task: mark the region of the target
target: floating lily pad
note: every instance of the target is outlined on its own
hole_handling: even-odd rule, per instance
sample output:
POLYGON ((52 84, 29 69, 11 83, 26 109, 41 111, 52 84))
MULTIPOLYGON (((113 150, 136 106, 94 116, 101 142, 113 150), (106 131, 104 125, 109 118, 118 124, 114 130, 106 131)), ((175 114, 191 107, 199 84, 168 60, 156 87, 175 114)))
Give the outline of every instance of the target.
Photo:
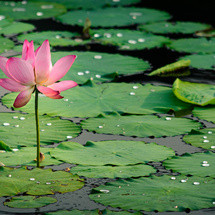
POLYGON ((204 153, 186 154, 180 157, 179 156, 175 156, 174 158, 168 160, 163 163, 164 165, 167 169, 171 169, 175 172, 179 172, 183 174, 187 174, 204 177, 206 176, 215 177, 214 166, 215 168, 215 154, 209 151, 204 153))
POLYGON ((100 186, 94 190, 94 194, 90 194, 90 198, 104 205, 108 205, 112 207, 119 207, 123 209, 128 209, 150 211, 157 211, 161 212, 166 211, 184 211, 188 208, 191 210, 196 210, 204 208, 214 207, 214 191, 215 181, 210 178, 190 177, 185 184, 180 181, 188 178, 185 176, 176 176, 176 180, 171 180, 171 176, 165 175, 160 177, 154 176, 149 177, 145 178, 144 177, 137 179, 120 180, 109 183, 105 185, 100 186), (194 185, 194 182, 199 182, 201 185, 194 185), (101 192, 101 190, 107 190, 110 192, 101 192))
POLYGON ((187 143, 197 147, 200 147, 206 149, 210 149, 215 150, 215 128, 208 128, 206 129, 202 129, 197 131, 195 130, 190 132, 189 135, 184 136, 183 140, 187 143))
POLYGON ((77 55, 77 58, 71 68, 69 72, 64 76, 63 80, 73 80, 80 84, 84 84, 87 80, 92 79, 96 82, 101 82, 111 80, 116 76, 121 75, 126 75, 138 73, 143 72, 151 67, 150 66, 149 63, 138 58, 116 54, 112 54, 93 52, 57 52, 52 54, 52 61, 55 62, 59 59, 67 55, 72 54, 77 55))
POLYGON ((172 43, 168 44, 168 46, 172 49, 180 52, 195 53, 201 53, 205 54, 210 53, 214 53, 215 51, 215 38, 210 39, 202 38, 185 38, 187 39, 183 39, 173 40, 172 43))
MULTIPOLYGON (((73 0, 44 0, 47 2, 54 2, 62 4, 66 6, 66 8, 71 9, 96 9, 101 7, 110 6, 122 6, 135 4, 140 2, 142 0, 98 0, 78 0, 79 1, 73 0)), ((36 0, 30 0, 33 1, 38 1, 36 0)))
POLYGON ((9 35, 17 34, 25 32, 34 30, 35 26, 31 24, 20 22, 15 22, 11 23, 11 24, 4 27, 1 27, 0 30, 0 34, 9 35))
POLYGON ((51 46, 71 46, 82 45, 90 42, 88 41, 90 40, 72 39, 72 38, 76 36, 81 36, 77 33, 65 31, 45 31, 41 32, 35 32, 24 35, 17 36, 19 41, 23 41, 26 39, 30 41, 33 40, 35 44, 41 45, 44 40, 48 39, 51 46))
POLYGON ((13 196, 11 200, 6 202, 3 204, 9 207, 16 208, 38 208, 54 203, 58 201, 54 198, 50 197, 44 197, 26 196, 15 196, 14 198, 13 196))
POLYGON ((167 75, 172 73, 174 73, 172 74, 177 73, 178 70, 182 70, 189 66, 191 62, 190 60, 181 60, 174 63, 170 64, 169 64, 154 71, 149 74, 149 76, 159 75, 163 76, 161 75, 167 75))
POLYGON ((85 210, 82 211, 78 210, 66 211, 68 210, 59 211, 47 213, 44 214, 49 215, 100 215, 98 214, 105 215, 132 215, 130 214, 135 215, 141 215, 143 214, 138 212, 132 213, 131 213, 124 211, 112 211, 108 210, 104 209, 106 210, 95 210, 91 211, 85 210))
POLYGON ((30 2, 24 1, 20 2, 6 1, 0 1, 0 14, 12 19, 19 20, 41 19, 49 18, 57 16, 62 14, 66 12, 66 10, 65 6, 56 3, 38 2, 30 2))
MULTIPOLYGON (((6 166, 28 165, 32 166, 36 166, 36 161, 33 160, 36 159, 36 147, 23 147, 20 149, 12 149, 15 151, 8 152, 4 152, 0 153, 0 161, 6 166)), ((50 155, 50 151, 54 148, 41 148, 40 152, 44 153, 45 158, 41 163, 40 162, 41 166, 54 165, 58 165, 62 163, 63 162, 57 161, 59 160, 53 159, 50 155)))
POLYGON ((202 106, 205 106, 209 104, 215 104, 215 86, 213 85, 203 84, 187 82, 181 81, 180 79, 176 79, 176 80, 173 85, 173 91, 176 97, 181 100, 185 102, 202 106))
POLYGON ((57 192, 60 193, 72 192, 83 187, 84 184, 80 178, 76 175, 71 175, 73 174, 63 171, 57 171, 53 172, 50 168, 45 170, 38 168, 36 168, 30 171, 24 168, 14 169, 4 167, 0 167, 0 178, 1 176, 0 184, 1 188, 0 191, 0 196, 13 196, 17 194, 25 193, 29 195, 44 195, 53 194, 57 192))
POLYGON ((116 8, 110 8, 85 11, 86 10, 74 10, 56 18, 56 19, 65 24, 83 26, 85 22, 86 18, 89 18, 91 22, 91 26, 94 27, 100 27, 98 26, 104 27, 125 26, 132 25, 140 23, 147 23, 166 20, 170 18, 169 14, 165 12, 157 10, 145 8, 126 8, 118 7, 116 8))
POLYGON ((146 163, 150 161, 160 161, 172 156, 175 154, 173 150, 164 146, 161 146, 154 143, 150 143, 146 144, 145 142, 137 141, 104 141, 96 142, 88 141, 85 146, 78 143, 72 142, 66 142, 62 143, 57 147, 51 151, 51 156, 59 160, 69 163, 79 164, 86 165, 99 165, 97 166, 109 164, 116 165, 126 165, 142 163, 146 163))
POLYGON ((186 60, 190 60, 191 62, 190 66, 197 69, 198 69, 215 70, 215 54, 201 55, 193 54, 195 55, 188 55, 184 57, 183 57, 180 59, 186 60))
MULTIPOLYGON (((99 85, 97 85, 92 82, 89 82, 79 88, 79 86, 61 93, 66 98, 61 100, 55 100, 45 97, 39 97, 39 102, 40 106, 39 110, 40 114, 58 115, 68 117, 94 117, 100 114, 114 111, 126 113, 138 114, 161 113, 166 113, 172 110, 177 111, 187 109, 191 107, 190 105, 180 101, 174 95, 171 88, 160 86, 155 86, 148 84, 144 86, 137 84, 115 83, 110 83, 99 85)), ((12 93, 2 97, 3 104, 11 108, 17 93, 12 93)), ((34 103, 33 99, 25 106, 17 110, 21 111, 34 113, 34 103)))
POLYGON ((154 33, 163 34, 175 34, 179 33, 186 34, 192 34, 198 31, 204 30, 211 27, 210 25, 201 23, 191 22, 159 22, 157 23, 153 23, 145 25, 141 25, 138 27, 142 30, 143 30, 154 33))
MULTIPOLYGON (((9 147, 26 146, 32 146, 36 145, 35 119, 35 117, 33 114, 31 115, 16 113, 0 113, 0 140, 6 143, 9 147)), ((50 144, 54 142, 59 142, 65 140, 69 138, 75 137, 79 134, 81 130, 79 126, 67 120, 62 120, 58 117, 52 118, 48 116, 40 116, 40 127, 41 145, 45 145, 50 144)))
POLYGON ((114 114, 114 115, 105 116, 101 116, 96 118, 90 118, 81 122, 82 127, 90 131, 95 131, 96 133, 115 134, 121 134, 127 136, 131 136, 144 137, 153 136, 157 137, 166 136, 174 136, 189 132, 192 129, 201 127, 201 123, 196 122, 192 120, 184 118, 164 117, 159 118, 159 117, 152 115, 142 115, 134 116, 136 115, 122 116, 118 115, 114 114))
POLYGON ((146 176, 151 174, 152 173, 156 173, 156 171, 152 166, 141 164, 137 165, 123 166, 91 166, 79 165, 71 169, 71 173, 76 174, 90 178, 128 178, 133 177, 146 176))
POLYGON ((157 48, 162 47, 167 44, 170 43, 170 39, 166 37, 154 35, 149 33, 146 33, 138 31, 121 29, 99 29, 97 30, 92 30, 90 31, 93 36, 93 40, 100 42, 104 45, 113 45, 119 47, 119 49, 124 50, 132 50, 151 49, 157 47, 157 48))
POLYGON ((0 53, 6 52, 7 51, 13 48, 14 46, 14 42, 9 39, 5 38, 4 38, 0 36, 0 45, 1 43, 0 49, 0 53))
POLYGON ((193 115, 201 119, 207 120, 207 121, 215 123, 215 107, 213 106, 208 106, 206 107, 195 107, 193 111, 192 110, 193 115))

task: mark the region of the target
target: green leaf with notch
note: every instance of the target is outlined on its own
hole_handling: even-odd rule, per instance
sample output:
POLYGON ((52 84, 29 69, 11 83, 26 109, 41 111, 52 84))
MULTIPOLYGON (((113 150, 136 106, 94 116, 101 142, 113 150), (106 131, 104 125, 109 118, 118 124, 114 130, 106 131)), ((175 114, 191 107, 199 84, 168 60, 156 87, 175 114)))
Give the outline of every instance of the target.
POLYGON ((56 19, 64 24, 83 26, 85 22, 86 18, 89 18, 91 22, 91 26, 94 27, 108 27, 121 26, 125 26, 143 23, 147 23, 166 20, 170 18, 169 14, 165 12, 153 9, 143 8, 138 8, 132 7, 128 8, 118 7, 116 8, 109 8, 93 10, 76 10, 70 11, 65 14, 61 16, 58 16, 56 19))
POLYGON ((205 208, 214 207, 214 190, 215 182, 212 178, 190 177, 189 176, 188 180, 186 176, 182 175, 174 177, 176 179, 171 181, 171 176, 165 175, 159 177, 155 176, 147 177, 146 178, 142 177, 138 179, 119 180, 102 185, 92 191, 94 192, 90 196, 91 199, 101 204, 106 205, 113 207, 117 207, 128 210, 129 209, 133 210, 154 211, 164 212, 165 211, 186 211, 186 209, 195 210, 205 208), (181 180, 185 180, 187 179, 186 183, 182 183, 181 180), (110 192, 102 192, 102 190, 107 190, 110 192), (197 181, 200 185, 195 185, 197 181))
POLYGON ((50 152, 51 156, 59 160, 69 163, 79 164, 86 165, 96 165, 98 166, 110 164, 113 165, 129 165, 142 163, 146 163, 150 161, 160 161, 172 156, 175 154, 173 150, 164 146, 157 145, 156 143, 147 143, 139 141, 104 141, 96 142, 88 141, 85 146, 78 143, 72 142, 66 142, 62 143, 50 152))
POLYGON ((206 107, 195 107, 193 111, 192 110, 193 115, 201 119, 207 120, 207 121, 215 123, 215 107, 213 106, 208 106, 206 107))

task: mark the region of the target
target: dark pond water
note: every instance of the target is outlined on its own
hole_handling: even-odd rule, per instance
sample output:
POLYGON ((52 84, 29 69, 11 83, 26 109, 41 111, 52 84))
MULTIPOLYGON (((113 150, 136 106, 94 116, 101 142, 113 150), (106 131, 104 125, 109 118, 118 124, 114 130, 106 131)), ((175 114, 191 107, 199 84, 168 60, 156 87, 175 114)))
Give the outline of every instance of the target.
MULTIPOLYGON (((85 178, 86 184, 82 189, 74 192, 62 194, 55 194, 54 196, 59 202, 37 209, 17 209, 9 208, 3 205, 3 201, 10 198, 0 198, 0 214, 43 214, 44 212, 48 212, 60 210, 84 210, 104 209, 106 208, 118 211, 119 209, 104 206, 91 200, 88 196, 93 188, 112 180, 110 179, 95 179, 85 178)), ((182 1, 147 1, 143 0, 138 6, 143 7, 147 7, 164 10, 172 14, 173 20, 182 21, 196 21, 214 24, 214 8, 212 4, 213 1, 203 1, 199 2, 189 1, 184 2, 182 1)), ((128 55, 141 58, 150 62, 152 70, 173 62, 185 54, 180 54, 166 48, 138 51, 120 51, 110 46, 92 45, 87 47, 82 46, 76 47, 63 47, 65 48, 56 47, 55 50, 62 50, 66 51, 79 50, 84 51, 88 50, 92 51, 112 53, 119 53, 123 55, 128 55)), ((118 135, 108 135, 98 134, 84 130, 79 136, 73 139, 74 142, 84 144, 89 140, 95 141, 106 140, 142 140, 146 142, 153 142, 170 147, 175 150, 176 154, 181 155, 187 152, 191 153, 204 151, 204 149, 197 148, 187 144, 182 141, 182 135, 174 137, 150 138, 127 137, 118 135)), ((165 78, 151 77, 141 74, 136 75, 121 77, 115 80, 117 82, 140 83, 151 83, 156 85, 171 86, 175 79, 176 78, 165 78)), ((62 30, 77 31, 81 32, 82 28, 64 25, 56 22, 50 19, 40 21, 28 21, 36 26, 36 31, 49 30, 62 30)), ((182 78, 180 79, 193 82, 198 82, 210 84, 214 84, 215 77, 215 73, 210 71, 201 71, 193 69, 191 72, 191 76, 182 78)), ((161 213, 149 212, 144 212, 144 214, 157 214, 166 215, 170 214, 177 215, 182 215, 189 213, 194 215, 207 214, 215 214, 215 208, 210 208, 197 211, 175 212, 165 212, 161 213)), ((174 174, 164 168, 161 163, 150 163, 157 171, 156 175, 169 174, 174 174)), ((195 118, 188 114, 187 117, 200 121, 205 127, 215 127, 214 124, 195 118)), ((73 166, 69 164, 63 164, 59 166, 52 166, 52 170, 63 170, 67 167, 73 166)), ((7 108, 0 104, 0 112, 10 112, 7 108)), ((3 96, 7 91, 0 88, 0 96, 3 96)), ((173 38, 181 37, 183 35, 168 35, 173 38)), ((72 121, 79 123, 81 119, 76 118, 72 121)), ((135 29, 137 26, 133 26, 129 29, 135 29)), ((16 38, 11 38, 15 40, 16 42, 16 38)))

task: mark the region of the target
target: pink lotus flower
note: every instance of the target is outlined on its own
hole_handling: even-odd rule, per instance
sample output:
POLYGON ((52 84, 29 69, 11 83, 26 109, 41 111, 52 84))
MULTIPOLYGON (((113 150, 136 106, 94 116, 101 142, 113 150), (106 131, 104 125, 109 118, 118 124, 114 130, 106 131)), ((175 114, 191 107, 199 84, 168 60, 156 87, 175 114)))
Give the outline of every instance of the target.
POLYGON ((26 39, 24 42, 22 54, 22 59, 14 57, 8 59, 4 57, 0 56, 0 68, 5 74, 8 78, 4 79, 0 79, 0 86, 8 90, 15 92, 20 92, 16 99, 14 103, 14 107, 19 108, 27 104, 31 98, 31 94, 33 93, 36 88, 42 93, 48 97, 54 99, 59 99, 63 98, 60 94, 60 92, 67 90, 78 85, 76 82, 69 80, 56 83, 55 82, 59 81, 68 71, 72 65, 76 57, 75 55, 69 55, 62 58, 55 63, 52 68, 51 57, 49 42, 48 40, 44 41, 42 45, 34 52, 34 48, 33 41, 29 43, 26 39))

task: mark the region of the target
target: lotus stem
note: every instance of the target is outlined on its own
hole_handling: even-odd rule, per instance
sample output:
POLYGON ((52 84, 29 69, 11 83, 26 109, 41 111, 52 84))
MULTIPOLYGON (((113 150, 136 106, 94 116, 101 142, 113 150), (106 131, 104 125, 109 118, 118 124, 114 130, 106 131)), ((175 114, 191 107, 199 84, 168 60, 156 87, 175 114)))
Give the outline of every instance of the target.
POLYGON ((40 165, 40 137, 39 122, 38 107, 38 93, 39 93, 37 88, 35 88, 35 115, 36 127, 36 131, 37 147, 37 166, 39 169, 40 165))

